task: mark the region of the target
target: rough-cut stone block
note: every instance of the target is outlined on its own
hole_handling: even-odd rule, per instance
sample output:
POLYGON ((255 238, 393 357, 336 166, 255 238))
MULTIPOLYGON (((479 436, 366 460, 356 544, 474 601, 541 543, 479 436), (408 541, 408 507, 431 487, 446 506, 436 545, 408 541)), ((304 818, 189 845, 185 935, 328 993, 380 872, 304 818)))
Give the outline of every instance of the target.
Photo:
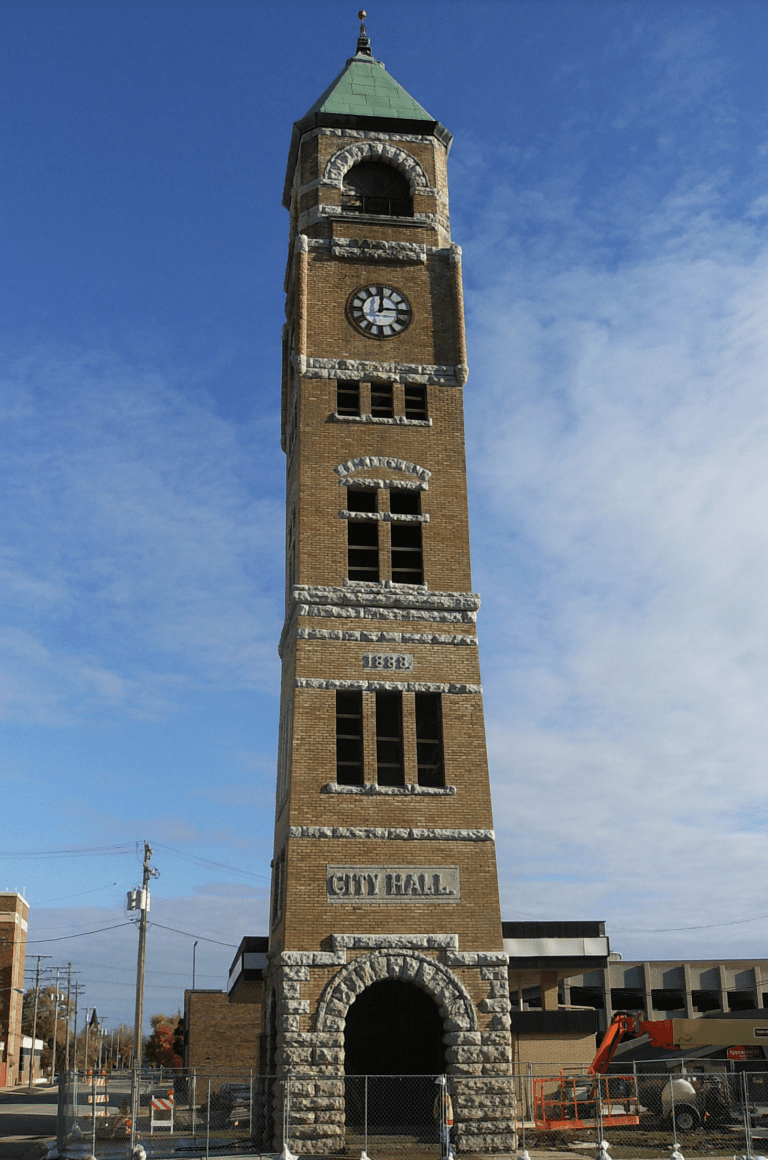
MULTIPOLYGON (((335 1109, 340 1110, 343 1106, 343 1101, 340 1097, 322 1096, 317 1095, 315 1096, 298 1097, 296 1101, 296 1106, 304 1109, 326 1110, 335 1109)), ((295 1104, 292 1098, 292 1107, 295 1104)))
POLYGON ((452 1032, 444 1035, 443 1041, 446 1046, 478 1046, 486 1042, 487 1038, 481 1032, 471 1031, 463 1031, 459 1032, 452 1032))
POLYGON ((288 1014, 309 1014, 309 1000, 282 1000, 277 1005, 279 1015, 288 1014))
POLYGON ((482 999, 478 1005, 478 1009, 485 1013, 498 1013, 509 1012, 510 1008, 509 997, 507 994, 504 998, 482 999))
POLYGON ((316 1091, 316 1085, 314 1081, 293 1079, 291 1082, 290 1089, 292 1095, 309 1096, 314 1096, 316 1091))
POLYGON ((492 1046, 501 1046, 510 1047, 511 1043, 509 1034, 503 1031, 487 1031, 482 1034, 482 1041, 483 1045, 492 1046))
POLYGON ((291 1113, 291 1122, 295 1125, 314 1124, 316 1120, 316 1113, 312 1111, 302 1111, 292 1106, 291 1113))
POLYGON ((308 966, 291 965, 287 965, 282 968, 282 976, 284 980, 299 981, 308 981, 310 977, 310 971, 308 966))
POLYGON ((340 1119, 340 1115, 338 1111, 324 1111, 320 1110, 315 1113, 316 1123, 338 1123, 340 1119))
POLYGON ((345 1083, 344 1079, 339 1079, 335 1080, 318 1080, 316 1084, 316 1094, 328 1097, 342 1097, 344 1093, 344 1089, 345 1083))
POLYGON ((344 1133, 343 1125, 336 1123, 318 1123, 313 1126, 309 1125, 295 1133, 305 1139, 310 1140, 320 1140, 334 1137, 338 1137, 344 1133))
POLYGON ((511 1134, 459 1136, 460 1144, 462 1152, 495 1153, 514 1152, 517 1147, 517 1137, 512 1133, 511 1134))
POLYGON ((468 1046, 447 1047, 446 1054, 446 1060, 450 1063, 482 1063, 485 1059, 485 1052, 481 1047, 468 1046))

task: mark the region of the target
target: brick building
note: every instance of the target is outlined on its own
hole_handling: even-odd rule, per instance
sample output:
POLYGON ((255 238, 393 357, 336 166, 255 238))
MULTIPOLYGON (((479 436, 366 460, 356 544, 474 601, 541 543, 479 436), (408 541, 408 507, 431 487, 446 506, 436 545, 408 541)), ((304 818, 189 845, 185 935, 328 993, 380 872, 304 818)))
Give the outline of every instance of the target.
POLYGON ((29 905, 16 891, 0 893, 0 1088, 14 1085, 20 1078, 19 1071, 22 1042, 21 1030, 24 983, 24 973, 29 905))

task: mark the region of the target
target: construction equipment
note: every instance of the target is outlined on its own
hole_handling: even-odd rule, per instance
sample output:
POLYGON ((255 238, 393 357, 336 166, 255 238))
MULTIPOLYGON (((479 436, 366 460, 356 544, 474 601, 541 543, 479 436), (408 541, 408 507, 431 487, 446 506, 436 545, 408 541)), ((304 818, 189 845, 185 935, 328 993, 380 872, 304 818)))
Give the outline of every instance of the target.
POLYGON ((606 1071, 622 1038, 636 1030, 635 1017, 622 1012, 615 1015, 600 1044, 585 1076, 565 1076, 560 1072, 559 1082, 551 1077, 534 1080, 534 1122, 538 1129, 582 1129, 601 1124, 605 1126, 639 1125, 639 1109, 637 1093, 637 1081, 634 1075, 605 1075, 606 1071))
MULTIPOLYGON (((714 1127, 740 1118, 739 1096, 727 1076, 695 1072, 672 1077, 664 1084, 650 1080, 641 1080, 640 1091, 643 1105, 660 1112, 664 1120, 674 1117, 677 1130, 690 1131, 703 1125, 714 1127)), ((748 1047, 752 1044, 768 1047, 768 1019, 674 1019, 646 1021, 637 1018, 637 1029, 642 1034, 647 1034, 653 1046, 669 1050, 703 1047, 748 1047)), ((753 1103, 750 1115, 760 1122, 768 1113, 768 1108, 753 1103)))

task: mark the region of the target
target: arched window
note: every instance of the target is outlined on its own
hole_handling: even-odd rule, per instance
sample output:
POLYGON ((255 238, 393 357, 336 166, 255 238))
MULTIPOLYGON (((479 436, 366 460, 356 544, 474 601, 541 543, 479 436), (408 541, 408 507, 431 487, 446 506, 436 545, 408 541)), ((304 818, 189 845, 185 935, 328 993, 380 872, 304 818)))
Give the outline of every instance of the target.
POLYGON ((401 172, 387 163, 371 160, 365 160, 352 167, 344 177, 342 207, 357 212, 378 215, 401 216, 413 216, 413 204, 409 181, 401 172))

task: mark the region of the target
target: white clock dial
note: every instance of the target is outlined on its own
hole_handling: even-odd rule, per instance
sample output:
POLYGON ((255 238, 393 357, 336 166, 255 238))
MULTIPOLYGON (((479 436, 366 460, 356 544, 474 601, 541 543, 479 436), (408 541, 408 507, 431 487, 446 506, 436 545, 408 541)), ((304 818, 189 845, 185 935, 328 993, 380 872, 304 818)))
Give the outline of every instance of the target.
POLYGON ((354 291, 347 302, 347 315, 352 324, 365 335, 376 338, 385 338, 398 335, 408 327, 412 320, 412 310, 410 304, 404 294, 390 286, 382 284, 371 284, 354 291))

